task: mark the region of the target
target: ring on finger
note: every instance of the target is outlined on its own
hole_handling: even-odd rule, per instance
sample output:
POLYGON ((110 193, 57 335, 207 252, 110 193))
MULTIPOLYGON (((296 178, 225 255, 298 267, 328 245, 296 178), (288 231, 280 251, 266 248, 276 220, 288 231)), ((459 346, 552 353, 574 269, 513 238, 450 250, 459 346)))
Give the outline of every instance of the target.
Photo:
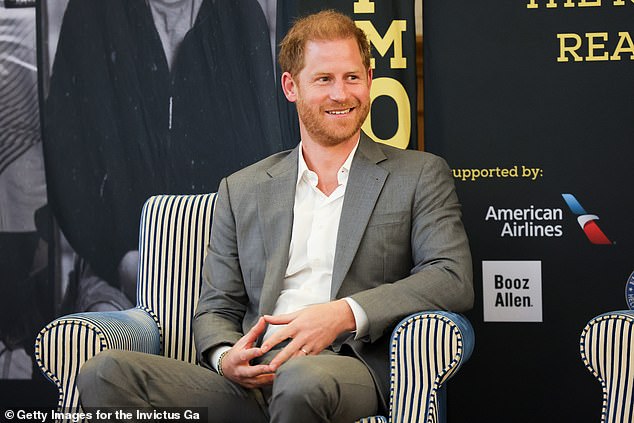
POLYGON ((303 348, 300 348, 301 351, 305 353, 305 355, 309 355, 309 351, 308 351, 302 347, 303 348))

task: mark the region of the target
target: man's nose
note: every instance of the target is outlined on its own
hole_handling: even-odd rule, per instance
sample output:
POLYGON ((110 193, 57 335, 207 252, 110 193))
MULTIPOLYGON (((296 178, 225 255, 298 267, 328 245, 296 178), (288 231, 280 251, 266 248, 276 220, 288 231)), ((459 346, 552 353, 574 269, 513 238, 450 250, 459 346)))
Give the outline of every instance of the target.
POLYGON ((330 95, 332 100, 340 102, 344 102, 348 97, 348 90, 346 85, 344 81, 335 81, 332 86, 330 95))

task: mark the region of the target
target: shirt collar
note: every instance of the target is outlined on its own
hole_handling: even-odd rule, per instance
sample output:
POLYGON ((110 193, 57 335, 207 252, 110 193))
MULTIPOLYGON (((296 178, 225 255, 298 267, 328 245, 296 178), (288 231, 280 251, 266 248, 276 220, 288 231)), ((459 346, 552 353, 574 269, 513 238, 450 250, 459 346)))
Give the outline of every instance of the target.
MULTIPOLYGON (((313 186, 317 186, 317 175, 312 171, 308 167, 303 156, 302 143, 300 140, 299 149, 298 169, 297 182, 298 185, 301 181, 303 176, 306 175, 307 179, 313 186)), ((338 180, 340 185, 346 183, 353 159, 359 144, 359 138, 338 172, 338 180)))

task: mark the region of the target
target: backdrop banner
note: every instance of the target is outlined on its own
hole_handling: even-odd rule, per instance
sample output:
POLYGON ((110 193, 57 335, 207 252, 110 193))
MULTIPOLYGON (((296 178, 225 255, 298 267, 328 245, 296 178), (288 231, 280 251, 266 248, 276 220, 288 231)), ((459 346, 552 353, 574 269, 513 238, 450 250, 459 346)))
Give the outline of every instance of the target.
POLYGON ((487 2, 428 0, 424 1, 425 142, 427 150, 444 156, 452 167, 473 252, 477 303, 469 317, 476 328, 477 346, 472 359, 449 389, 449 410, 451 422, 485 421, 490 422, 601 421, 601 386, 584 367, 579 355, 579 336, 586 323, 597 314, 626 307, 623 288, 634 267, 634 231, 631 160, 634 150, 634 78, 634 2, 618 0, 532 0, 487 2))

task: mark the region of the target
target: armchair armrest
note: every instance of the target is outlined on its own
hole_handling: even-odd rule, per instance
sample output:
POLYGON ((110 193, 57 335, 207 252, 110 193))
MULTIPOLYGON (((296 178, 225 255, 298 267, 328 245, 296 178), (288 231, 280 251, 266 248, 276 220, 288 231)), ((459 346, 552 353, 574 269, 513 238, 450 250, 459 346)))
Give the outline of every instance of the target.
POLYGON ((76 380, 80 367, 90 358, 107 349, 118 349, 160 354, 161 350, 161 331, 155 318, 148 310, 138 308, 121 311, 77 313, 61 317, 50 323, 40 331, 35 342, 35 360, 42 371, 59 389, 58 410, 65 412, 80 412, 78 393, 76 387, 76 380))
POLYGON ((634 396, 634 379, 633 375, 634 353, 634 310, 621 310, 604 313, 591 319, 582 331, 580 339, 580 352, 583 363, 601 385, 603 399, 602 403, 601 422, 608 423, 634 423, 634 413, 632 413, 632 403, 634 396))
POLYGON ((379 416, 362 419, 359 423, 392 422, 446 422, 446 411, 445 384, 471 356, 475 343, 475 336, 473 328, 469 321, 460 314, 443 311, 426 311, 411 315, 401 321, 393 331, 391 341, 391 386, 389 410, 390 414, 389 419, 379 416))

